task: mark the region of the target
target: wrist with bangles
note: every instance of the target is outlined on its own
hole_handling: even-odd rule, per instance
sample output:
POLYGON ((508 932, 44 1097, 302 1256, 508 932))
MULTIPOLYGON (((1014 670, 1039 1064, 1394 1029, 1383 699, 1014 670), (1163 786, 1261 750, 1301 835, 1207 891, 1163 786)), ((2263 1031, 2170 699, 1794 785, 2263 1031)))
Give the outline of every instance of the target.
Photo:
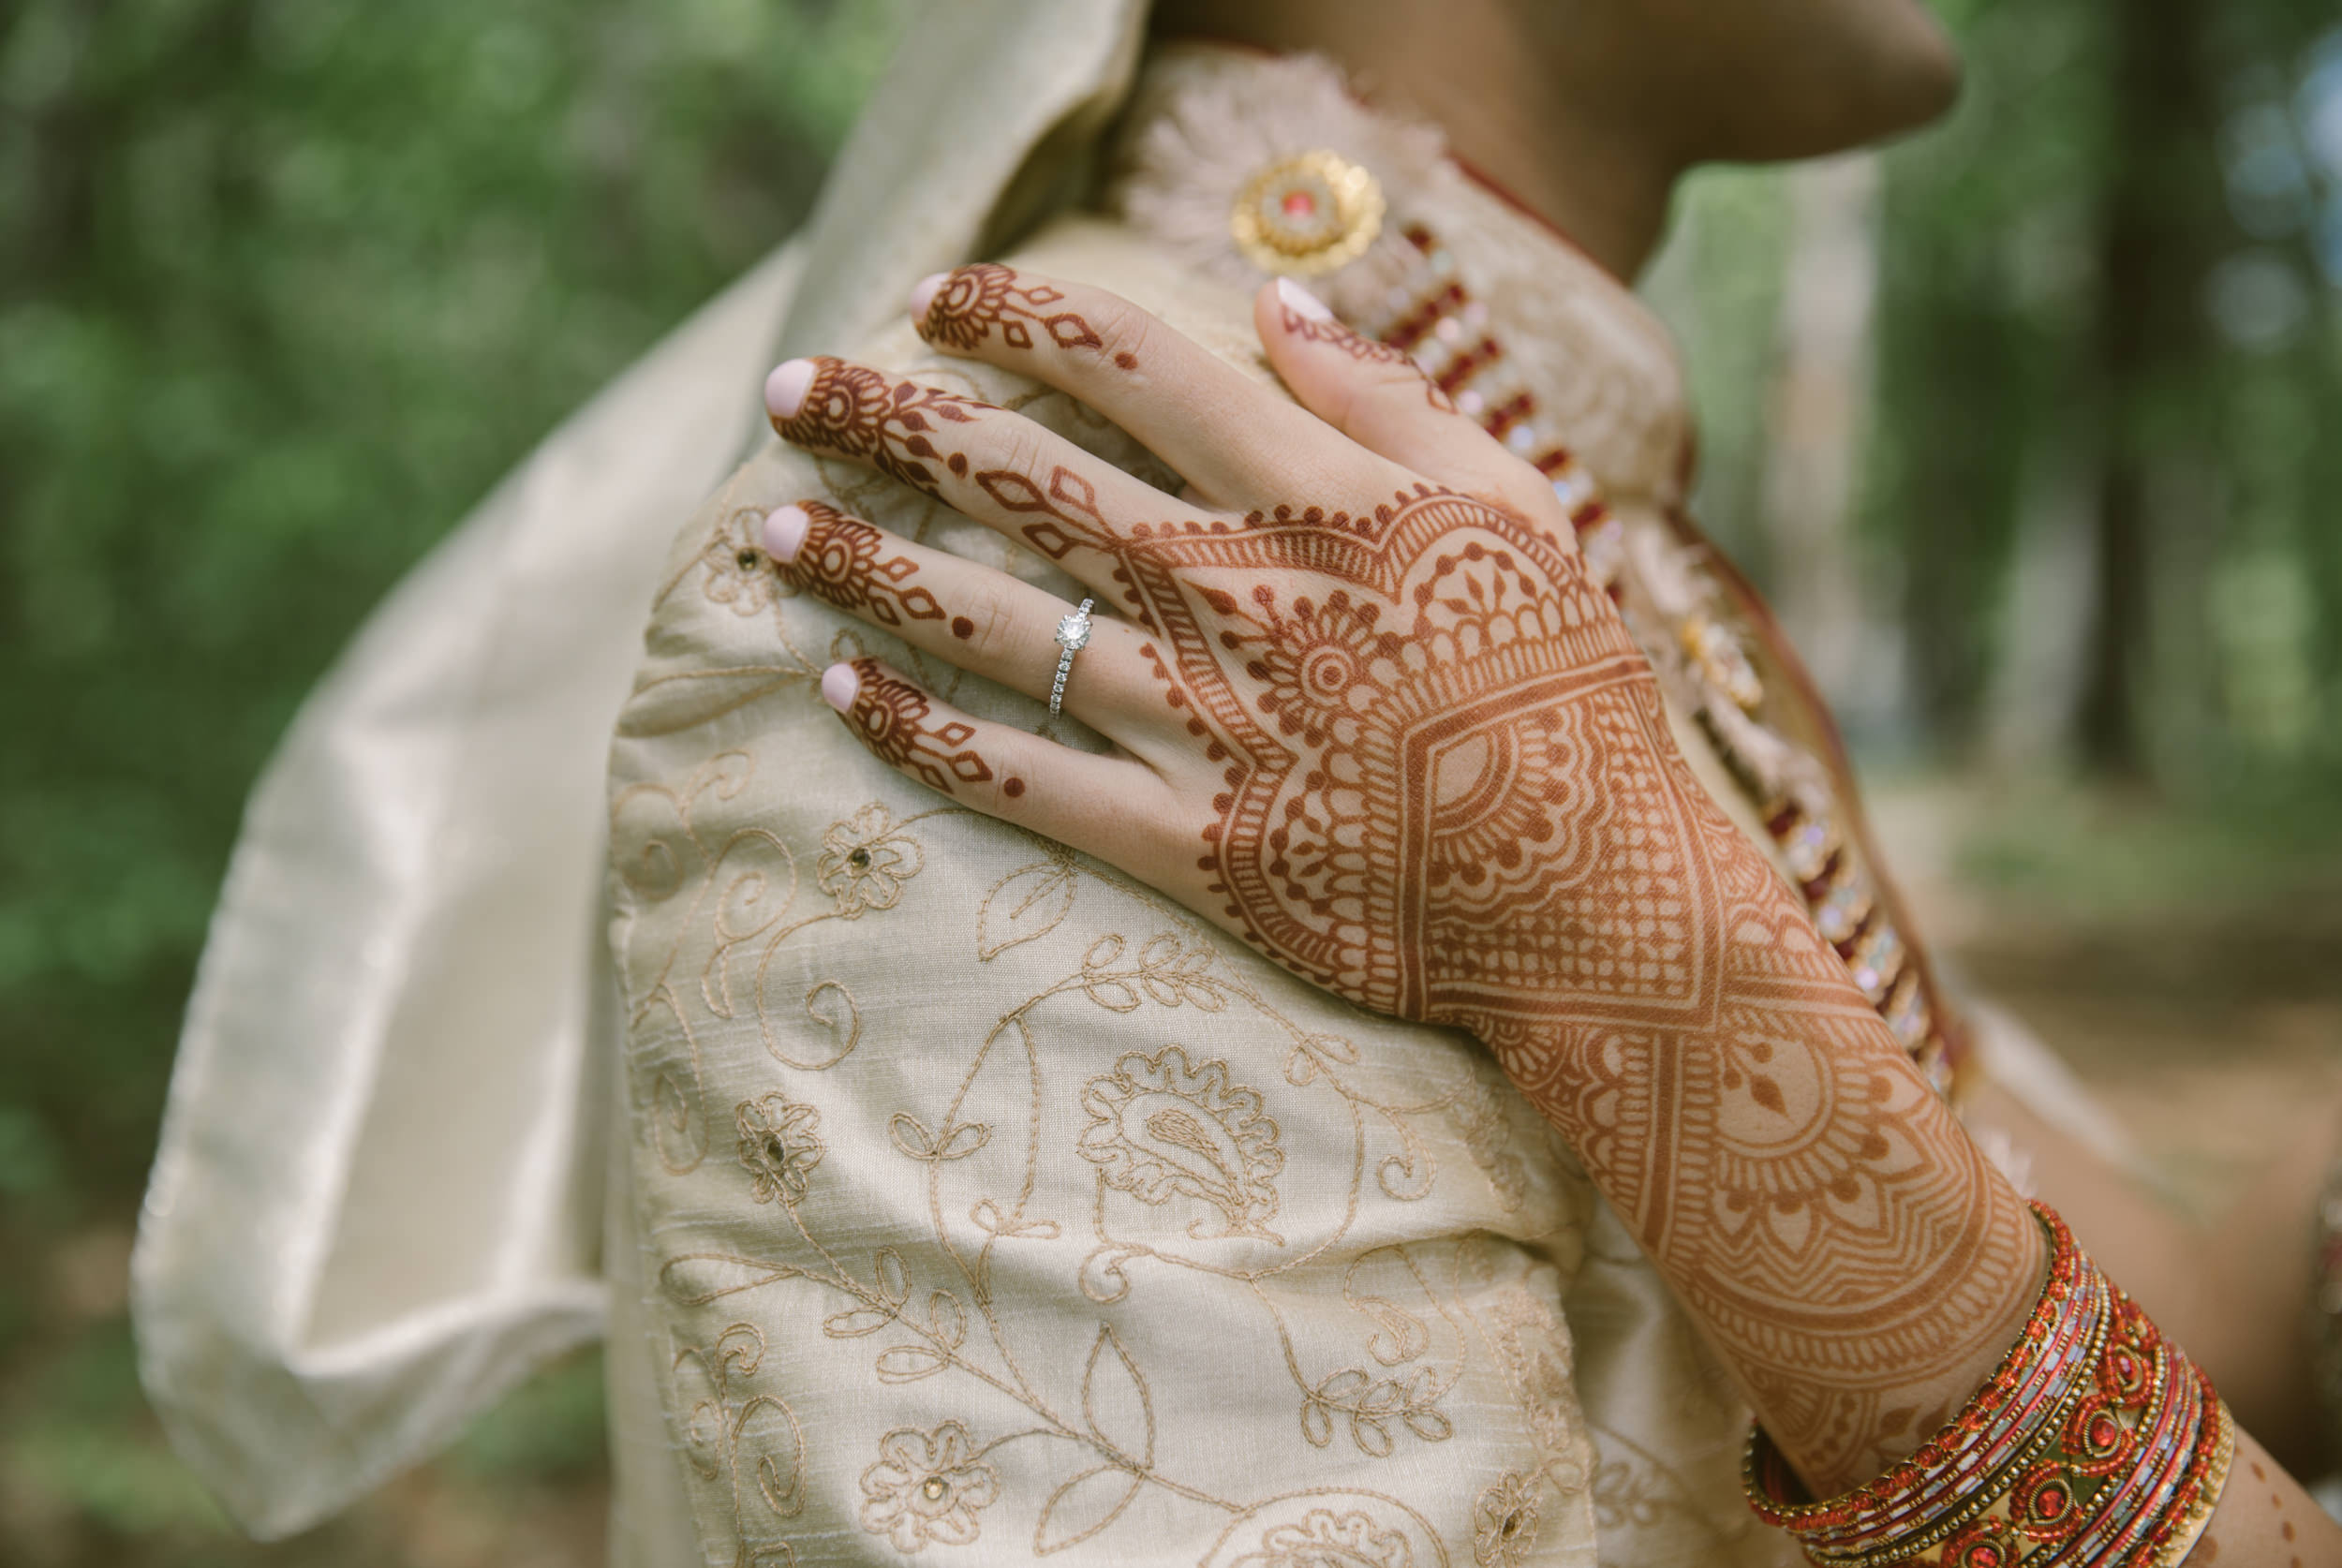
POLYGON ((1758 1516, 1796 1535, 1812 1561, 1836 1568, 1883 1568, 1905 1563, 1954 1568, 2167 1568, 2187 1556, 2217 1504, 2234 1450, 2235 1426, 2210 1382, 2079 1249, 2062 1220, 2038 1201, 2032 1206, 2053 1246, 2048 1280, 2014 1347, 1966 1406, 1911 1457, 1860 1487, 1828 1501, 1812 1501, 1760 1427, 1751 1432, 1742 1472, 1747 1497, 1758 1516))

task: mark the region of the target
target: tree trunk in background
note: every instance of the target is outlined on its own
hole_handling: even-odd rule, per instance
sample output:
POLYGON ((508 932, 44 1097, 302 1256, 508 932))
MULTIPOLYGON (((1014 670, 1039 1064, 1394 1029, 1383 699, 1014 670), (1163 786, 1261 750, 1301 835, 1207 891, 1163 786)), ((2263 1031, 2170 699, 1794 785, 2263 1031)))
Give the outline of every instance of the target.
POLYGON ((2186 455, 2177 406, 2188 397, 2188 370, 2202 363, 2201 292, 2210 236, 2224 225, 2215 148, 2207 28, 2210 0, 2111 0, 2111 167, 2099 233, 2100 285, 2094 341, 2098 398, 2108 412, 2097 494, 2095 565, 2097 607, 2079 720, 2083 757, 2093 772, 2133 778, 2147 772, 2157 555, 2154 545, 2158 485, 2186 455))
POLYGON ((1861 154, 1798 167, 1787 179, 1791 231, 1775 340, 1776 363, 1770 396, 1761 513, 1769 548, 1773 606, 1784 629, 1845 723, 1860 729, 1895 707, 1902 693, 1898 660, 1877 657, 1878 628, 1868 614, 1851 525, 1860 446, 1867 434, 1872 364, 1871 339, 1877 282, 1877 163, 1875 155, 1861 154))

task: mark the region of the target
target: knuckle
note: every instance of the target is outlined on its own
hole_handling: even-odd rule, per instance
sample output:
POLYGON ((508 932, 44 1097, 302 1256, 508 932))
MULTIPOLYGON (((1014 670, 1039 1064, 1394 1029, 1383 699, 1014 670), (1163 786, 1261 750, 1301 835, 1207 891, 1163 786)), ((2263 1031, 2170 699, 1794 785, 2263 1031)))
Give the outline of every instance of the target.
POLYGON ((1146 362, 1158 324, 1152 316, 1116 295, 1101 293, 1095 297, 1095 305, 1087 311, 1093 324, 1091 329, 1099 341, 1097 350, 1098 358, 1127 369, 1146 362))
POLYGON ((1037 428, 1025 420, 1003 422, 989 436, 990 458, 998 467, 1035 480, 1042 474, 1048 450, 1046 442, 1037 428))
POLYGON ((962 634, 972 660, 996 669, 1015 656, 1022 640, 1022 630, 998 591, 982 589, 970 601, 965 617, 971 629, 962 634))

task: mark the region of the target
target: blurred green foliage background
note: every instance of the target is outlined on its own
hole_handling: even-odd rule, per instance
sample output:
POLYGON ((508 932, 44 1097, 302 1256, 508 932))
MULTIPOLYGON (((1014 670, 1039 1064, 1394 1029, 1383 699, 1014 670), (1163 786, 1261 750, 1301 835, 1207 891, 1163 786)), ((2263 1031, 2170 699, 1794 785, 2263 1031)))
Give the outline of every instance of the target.
MULTIPOLYGON (((795 225, 900 22, 888 0, 19 0, 0 11, 0 1561, 31 1564, 579 1563, 598 1560, 603 1490, 598 1364, 583 1356, 531 1384, 442 1459, 310 1537, 262 1549, 237 1541, 165 1447, 135 1388, 122 1274, 185 992, 245 791, 304 692, 377 599, 560 416, 795 225)), ((1970 91, 1951 121, 1877 159, 1831 170, 1713 170, 1694 178, 1650 291, 1687 341, 1705 439, 1701 513, 1811 638, 1865 755, 1950 835, 1935 860, 1986 913, 1949 926, 1972 969, 2021 990, 2088 985, 2155 1003, 2160 984, 2284 1001, 2287 1037, 2332 1045, 2342 696, 2342 34, 2307 0, 1945 0, 1971 59, 1970 91), (2105 950, 2116 959, 2058 969, 2043 955, 2105 950)))

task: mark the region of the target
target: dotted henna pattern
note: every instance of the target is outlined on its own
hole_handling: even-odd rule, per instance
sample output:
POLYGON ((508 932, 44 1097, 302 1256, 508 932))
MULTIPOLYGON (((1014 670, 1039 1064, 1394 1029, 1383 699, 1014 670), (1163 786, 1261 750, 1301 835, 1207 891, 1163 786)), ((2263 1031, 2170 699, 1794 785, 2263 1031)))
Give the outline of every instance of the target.
POLYGON ((955 794, 955 787, 989 781, 993 776, 990 766, 971 745, 974 728, 962 720, 937 721, 928 697, 918 688, 892 675, 872 658, 852 661, 860 682, 847 718, 864 744, 882 762, 910 772, 941 793, 955 794))
POLYGON ((1332 347, 1363 363, 1378 363, 1407 372, 1422 382, 1428 405, 1442 412, 1456 412, 1456 406, 1451 398, 1409 353, 1397 347, 1359 333, 1334 318, 1321 320, 1306 318, 1288 306, 1280 306, 1282 326, 1289 335, 1332 347))
POLYGON ((940 620, 944 613, 927 587, 905 584, 919 570, 908 556, 887 554, 888 535, 818 500, 797 502, 809 518, 808 531, 795 557, 781 569, 790 582, 847 611, 864 613, 882 626, 897 628, 908 620, 940 620))
POLYGON ((938 480, 927 465, 939 461, 959 472, 965 470, 966 459, 956 452, 947 457, 932 439, 944 425, 971 423, 987 406, 939 390, 890 378, 872 369, 829 357, 819 357, 798 413, 776 426, 792 442, 824 449, 840 457, 867 463, 884 473, 930 496, 937 495, 938 480))
MULTIPOLYGON (((1908 1060, 1768 860, 1717 808, 1674 747, 1654 675, 1556 521, 1544 525, 1477 498, 1418 483, 1363 511, 1290 503, 1238 519, 1109 518, 1080 474, 1057 466, 1045 476, 986 467, 970 481, 1048 555, 1100 552, 1148 636, 1143 652, 1218 778, 1186 868, 1161 884, 1301 976, 1377 1012, 1462 1028, 1488 1042, 1515 1081, 1569 1137, 1610 1200, 1759 1401, 1769 1429, 1817 1487, 1863 1478, 1898 1433, 1918 1441, 1910 1413, 1964 1398, 1966 1368, 1996 1360, 2008 1312, 2028 1301, 2039 1258, 2038 1229, 1908 1060)), ((945 789, 986 766, 910 688, 867 675, 854 717, 880 753, 945 789)), ((937 459, 925 433, 899 424, 882 379, 852 427, 876 466, 937 459)))
MULTIPOLYGON (((918 329, 927 340, 971 353, 997 330, 1007 348, 1027 351, 1036 346, 1035 327, 1058 348, 1103 350, 1104 341, 1085 318, 1072 310, 1051 310, 1068 298, 1062 289, 1046 282, 1023 280, 1012 268, 995 263, 978 263, 955 270, 939 289, 918 329)), ((1113 362, 1123 370, 1136 369, 1138 362, 1130 352, 1117 352, 1113 362)))

